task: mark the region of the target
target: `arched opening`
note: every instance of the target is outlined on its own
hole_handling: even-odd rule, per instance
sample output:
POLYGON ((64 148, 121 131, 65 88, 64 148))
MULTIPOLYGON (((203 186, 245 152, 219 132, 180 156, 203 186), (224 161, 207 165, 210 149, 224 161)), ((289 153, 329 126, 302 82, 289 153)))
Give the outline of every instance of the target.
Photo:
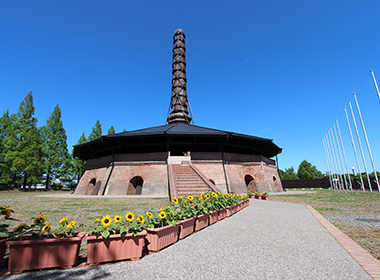
POLYGON ((251 175, 247 174, 244 178, 247 189, 247 191, 249 191, 253 192, 258 191, 254 178, 251 175))
POLYGON ((96 179, 94 178, 92 179, 88 182, 87 188, 85 194, 85 195, 89 195, 92 194, 93 191, 95 187, 96 181, 96 179))
POLYGON ((141 195, 142 191, 143 183, 143 179, 139 176, 135 176, 130 180, 127 192, 127 195, 141 195))

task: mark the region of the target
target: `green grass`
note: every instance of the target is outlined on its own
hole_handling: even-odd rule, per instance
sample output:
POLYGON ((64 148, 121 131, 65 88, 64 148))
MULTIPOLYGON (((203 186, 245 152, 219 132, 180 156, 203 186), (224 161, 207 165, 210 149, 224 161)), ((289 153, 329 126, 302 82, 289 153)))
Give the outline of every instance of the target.
POLYGON ((166 198, 155 198, 151 199, 143 198, 137 198, 127 199, 123 198, 107 199, 100 199, 75 198, 69 199, 45 197, 40 197, 40 195, 53 194, 63 194, 68 195, 67 191, 34 191, 25 192, 18 190, 13 190, 9 191, 0 191, 0 206, 8 205, 15 211, 12 215, 13 220, 10 221, 10 230, 21 223, 31 224, 32 218, 41 214, 47 215, 52 226, 56 226, 61 218, 67 217, 71 220, 76 220, 79 225, 81 223, 88 224, 96 218, 106 215, 124 215, 130 211, 139 214, 156 209, 165 207, 170 201, 166 198))

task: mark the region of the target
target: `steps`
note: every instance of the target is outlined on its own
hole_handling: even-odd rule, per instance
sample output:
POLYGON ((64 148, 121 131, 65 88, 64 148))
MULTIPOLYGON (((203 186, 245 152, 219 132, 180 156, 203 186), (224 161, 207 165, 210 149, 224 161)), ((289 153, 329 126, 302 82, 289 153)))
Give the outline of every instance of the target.
POLYGON ((191 167, 190 165, 182 164, 173 164, 172 166, 174 183, 177 193, 177 197, 191 195, 198 195, 208 191, 212 191, 211 189, 199 176, 191 167))

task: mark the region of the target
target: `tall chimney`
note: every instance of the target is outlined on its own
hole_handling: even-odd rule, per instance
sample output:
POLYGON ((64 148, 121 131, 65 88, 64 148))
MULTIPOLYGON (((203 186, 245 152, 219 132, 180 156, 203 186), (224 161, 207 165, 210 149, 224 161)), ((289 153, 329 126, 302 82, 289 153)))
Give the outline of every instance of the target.
POLYGON ((192 119, 189 115, 187 107, 188 99, 186 91, 186 85, 187 81, 186 76, 185 41, 185 32, 181 29, 177 29, 173 37, 173 53, 172 76, 172 94, 170 106, 171 106, 171 112, 167 119, 168 123, 183 122, 189 124, 192 119))

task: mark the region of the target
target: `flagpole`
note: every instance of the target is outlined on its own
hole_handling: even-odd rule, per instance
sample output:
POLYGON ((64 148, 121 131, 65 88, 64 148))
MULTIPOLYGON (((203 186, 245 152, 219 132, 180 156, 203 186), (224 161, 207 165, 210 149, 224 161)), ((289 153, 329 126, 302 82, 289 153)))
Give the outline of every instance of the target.
POLYGON ((375 176, 378 189, 379 193, 380 191, 380 189, 379 182, 376 170, 373 159, 369 143, 365 128, 361 113, 357 99, 355 92, 354 95, 357 107, 358 110, 361 123, 363 132, 365 137, 366 142, 369 154, 373 169, 375 176))
POLYGON ((333 123, 333 125, 335 136, 336 141, 339 153, 340 165, 342 169, 342 175, 344 179, 344 184, 347 191, 348 189, 348 185, 344 170, 343 159, 342 157, 340 145, 337 132, 336 130, 335 123, 333 123))
POLYGON ((326 137, 328 149, 329 150, 331 166, 333 171, 333 181, 334 189, 338 189, 339 183, 339 181, 337 177, 336 165, 334 159, 333 151, 331 147, 331 141, 329 131, 329 129, 327 133, 326 132, 326 137))
POLYGON ((325 154, 326 163, 328 171, 330 186, 332 187, 331 173, 329 164, 328 157, 325 144, 325 140, 326 139, 322 138, 322 141, 325 154))
POLYGON ((356 161, 358 169, 361 182, 363 191, 365 191, 363 179, 361 173, 360 165, 359 162, 356 149, 354 140, 350 124, 346 108, 344 106, 345 116, 346 114, 347 123, 348 125, 351 138, 352 145, 355 156, 356 161))
POLYGON ((380 94, 379 90, 375 77, 373 69, 370 70, 370 71, 372 75, 373 79, 377 92, 379 100, 380 102, 380 94))
POLYGON ((360 149, 363 161, 363 162, 367 176, 367 179, 369 184, 369 188, 372 193, 372 189, 370 180, 367 167, 363 150, 360 139, 360 137, 356 123, 356 122, 353 111, 350 100, 349 103, 353 120, 354 125, 357 136, 360 149))
POLYGON ((331 126, 330 128, 330 134, 331 140, 333 144, 332 145, 332 149, 334 152, 335 161, 336 165, 336 169, 338 174, 339 182, 339 190, 344 189, 343 182, 340 172, 341 172, 340 170, 338 158, 336 148, 335 141, 333 137, 333 134, 331 126))
POLYGON ((343 152, 345 163, 347 171, 347 173, 349 181, 350 188, 351 192, 353 190, 352 187, 352 183, 350 177, 350 172, 348 166, 346 155, 344 147, 342 138, 339 125, 338 120, 339 119, 336 119, 337 127, 339 134, 340 139, 343 152))

